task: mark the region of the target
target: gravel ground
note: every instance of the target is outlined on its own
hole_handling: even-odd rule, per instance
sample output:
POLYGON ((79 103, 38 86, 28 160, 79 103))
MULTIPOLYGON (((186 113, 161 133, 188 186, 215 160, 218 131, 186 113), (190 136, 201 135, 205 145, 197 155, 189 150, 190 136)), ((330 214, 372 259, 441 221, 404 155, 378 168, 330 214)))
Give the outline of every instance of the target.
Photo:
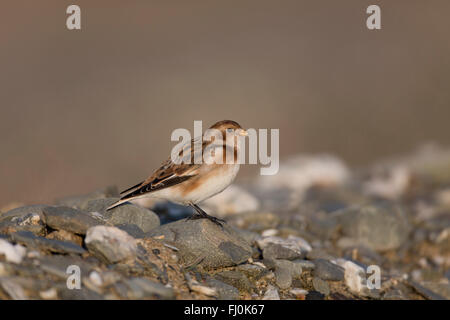
POLYGON ((206 211, 227 221, 223 228, 207 220, 185 220, 192 213, 190 209, 169 203, 147 201, 121 206, 109 211, 105 209, 118 198, 117 188, 109 187, 89 194, 58 199, 54 204, 22 205, 14 203, 0 210, 0 299, 307 299, 450 299, 450 150, 427 147, 413 154, 382 162, 368 168, 350 169, 339 159, 328 155, 299 155, 280 164, 280 174, 273 176, 258 176, 245 185, 232 185, 222 194, 207 200, 202 206, 206 211))

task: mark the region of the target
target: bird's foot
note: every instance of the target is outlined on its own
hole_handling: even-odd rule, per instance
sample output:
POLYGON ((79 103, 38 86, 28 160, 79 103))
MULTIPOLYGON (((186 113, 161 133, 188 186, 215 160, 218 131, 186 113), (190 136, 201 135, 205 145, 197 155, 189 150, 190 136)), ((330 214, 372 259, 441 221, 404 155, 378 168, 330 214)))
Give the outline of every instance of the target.
POLYGON ((197 214, 197 213, 185 219, 188 220, 207 219, 218 225, 223 228, 223 223, 226 223, 226 221, 222 219, 218 218, 205 214, 197 214))

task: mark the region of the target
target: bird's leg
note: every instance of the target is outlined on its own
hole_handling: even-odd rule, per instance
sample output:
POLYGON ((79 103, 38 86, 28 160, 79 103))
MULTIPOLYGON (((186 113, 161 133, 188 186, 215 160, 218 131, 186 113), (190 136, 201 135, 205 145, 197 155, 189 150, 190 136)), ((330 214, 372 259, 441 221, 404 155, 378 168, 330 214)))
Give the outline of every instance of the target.
POLYGON ((196 212, 197 213, 192 216, 188 218, 188 220, 203 219, 207 219, 222 227, 222 223, 225 223, 225 220, 214 217, 210 215, 209 215, 197 205, 193 203, 189 204, 189 205, 195 209, 196 212))

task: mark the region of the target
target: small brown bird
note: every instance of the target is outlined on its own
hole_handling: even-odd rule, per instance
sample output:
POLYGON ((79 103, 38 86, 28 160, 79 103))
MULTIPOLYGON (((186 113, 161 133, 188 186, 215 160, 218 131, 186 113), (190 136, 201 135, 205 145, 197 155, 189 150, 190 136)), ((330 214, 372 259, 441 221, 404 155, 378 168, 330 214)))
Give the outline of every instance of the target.
POLYGON ((145 180, 121 192, 122 196, 120 200, 108 208, 108 210, 128 201, 144 197, 158 198, 193 207, 197 213, 188 219, 197 219, 206 218, 219 225, 224 221, 209 215, 200 208, 197 204, 221 192, 230 185, 238 173, 240 165, 237 160, 240 145, 236 139, 240 136, 245 136, 248 134, 236 121, 224 120, 214 124, 210 129, 215 129, 222 135, 221 139, 216 139, 204 136, 195 138, 183 145, 175 162, 170 158, 166 161, 145 180), (226 152, 232 152, 233 161, 227 161, 226 152), (180 161, 180 159, 186 159, 186 150, 191 161, 180 161), (198 148, 194 147, 195 143, 202 145, 198 148), (194 159, 202 159, 201 163, 194 159))

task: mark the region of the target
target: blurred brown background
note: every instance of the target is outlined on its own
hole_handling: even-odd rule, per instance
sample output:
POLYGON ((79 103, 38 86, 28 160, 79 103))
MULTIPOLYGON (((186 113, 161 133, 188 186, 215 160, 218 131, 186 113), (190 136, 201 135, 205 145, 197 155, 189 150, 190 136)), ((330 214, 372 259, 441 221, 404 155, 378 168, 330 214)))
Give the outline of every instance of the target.
POLYGON ((432 140, 446 145, 450 144, 450 18, 450 1, 399 0, 395 1, 261 1, 87 1, 26 1, 2 1, 0 13, 0 106, 0 206, 15 201, 49 203, 59 196, 83 193, 114 183, 121 188, 137 182, 168 156, 172 146, 170 135, 173 129, 181 127, 193 130, 193 120, 203 120, 206 126, 229 117, 246 127, 280 129, 280 149, 282 158, 298 152, 328 152, 336 154, 352 165, 364 165, 382 157, 409 151, 419 144, 432 140), (366 28, 366 7, 376 3, 382 8, 382 31, 371 31, 366 28), (82 9, 82 31, 66 30, 66 7, 77 3, 82 9))

